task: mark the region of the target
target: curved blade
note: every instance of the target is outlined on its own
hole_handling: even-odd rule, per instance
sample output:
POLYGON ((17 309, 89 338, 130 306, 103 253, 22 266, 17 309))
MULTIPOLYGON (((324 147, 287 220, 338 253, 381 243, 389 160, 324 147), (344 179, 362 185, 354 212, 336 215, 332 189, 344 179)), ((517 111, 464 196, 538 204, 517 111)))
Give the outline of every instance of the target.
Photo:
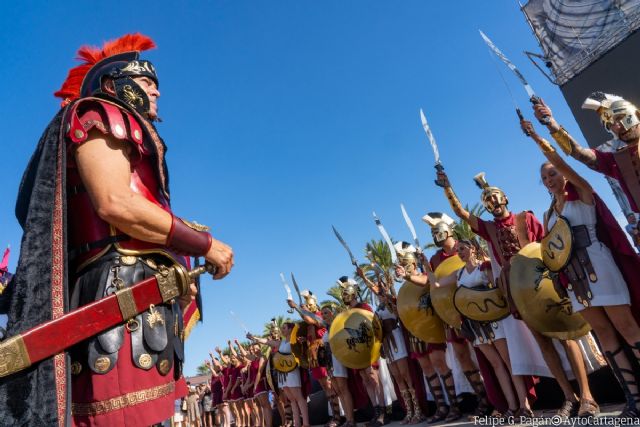
POLYGON ((527 93, 530 98, 534 98, 536 97, 535 93, 524 77, 514 64, 510 61, 490 39, 479 29, 480 34, 487 45, 505 64, 510 69, 511 69, 523 85, 527 93))
POLYGON ((377 216, 375 212, 373 213, 374 220, 378 229, 386 243, 389 248, 391 255, 391 257, 393 264, 397 264, 398 260, 396 252, 392 242, 388 234, 381 223, 380 219, 377 216))
POLYGON ((423 128, 429 140, 431 146, 434 153, 436 164, 440 164, 440 157, 437 145, 422 109, 420 109, 421 123, 422 121, 423 128))
POLYGON ((291 276, 293 284, 299 298, 299 304, 302 305, 302 298, 301 293, 298 286, 297 282, 293 273, 291 273, 291 276))
POLYGON ((351 251, 347 244, 335 227, 332 224, 332 228, 335 235, 341 244, 345 249, 347 251, 353 265, 357 267, 357 261, 351 251))
POLYGON ((233 311, 230 311, 230 313, 234 320, 244 329, 245 333, 247 333, 249 332, 245 325, 244 324, 236 315, 233 311))
POLYGON ((291 290, 285 278, 283 273, 280 273, 280 277, 285 289, 287 293, 287 299, 289 300, 293 300, 291 290))
POLYGON ((420 251, 421 247, 419 243, 416 231, 408 214, 407 213, 405 208, 403 204, 401 203, 400 205, 403 217, 410 231, 414 241, 417 247, 416 249, 420 251))

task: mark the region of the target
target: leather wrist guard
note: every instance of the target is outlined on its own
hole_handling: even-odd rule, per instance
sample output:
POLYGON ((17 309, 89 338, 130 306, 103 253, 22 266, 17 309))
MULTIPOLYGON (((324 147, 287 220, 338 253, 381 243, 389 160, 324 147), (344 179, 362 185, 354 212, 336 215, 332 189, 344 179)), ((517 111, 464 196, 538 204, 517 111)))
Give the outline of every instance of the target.
POLYGON ((195 223, 191 223, 183 220, 175 216, 172 216, 172 223, 170 231, 166 241, 166 246, 179 253, 190 256, 202 256, 207 254, 212 242, 212 238, 211 234, 207 232, 208 228, 195 223))
POLYGON ((570 155, 573 150, 571 142, 571 138, 566 130, 562 126, 556 131, 551 133, 552 138, 556 141, 562 150, 566 155, 570 155))
POLYGON ((549 153, 557 151, 555 149, 547 140, 543 139, 540 142, 536 141, 541 150, 545 153, 549 153))
POLYGON ((458 212, 462 209, 462 206, 451 186, 447 186, 444 190, 446 196, 453 211, 457 213, 458 212))

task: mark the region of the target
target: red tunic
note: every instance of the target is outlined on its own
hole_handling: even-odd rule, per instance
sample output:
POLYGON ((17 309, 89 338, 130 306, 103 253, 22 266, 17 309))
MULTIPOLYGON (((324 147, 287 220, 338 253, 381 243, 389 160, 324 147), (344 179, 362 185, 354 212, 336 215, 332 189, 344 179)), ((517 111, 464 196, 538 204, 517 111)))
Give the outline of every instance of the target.
MULTIPOLYGON (((318 327, 314 325, 309 324, 307 327, 307 342, 310 344, 318 341, 322 344, 322 338, 327 331, 327 329, 323 327, 318 327)), ((311 377, 317 380, 328 377, 328 370, 324 367, 319 366, 315 366, 311 368, 311 377)), ((321 317, 321 312, 317 311, 315 314, 319 317, 321 317)))
MULTIPOLYGON (((515 228, 515 220, 516 216, 512 211, 509 216, 505 218, 498 218, 491 221, 486 221, 477 217, 478 229, 473 231, 486 240, 493 253, 495 259, 502 267, 501 258, 507 261, 521 249, 515 228), (499 247, 495 247, 492 239, 487 229, 487 223, 493 223, 496 228, 499 247)), ((544 229, 542 225, 531 212, 526 212, 526 222, 528 239, 532 242, 540 242, 544 236, 544 229)))
POLYGON ((430 259, 430 263, 432 270, 434 270, 445 260, 456 255, 457 255, 457 251, 454 250, 454 252, 450 254, 447 254, 443 249, 439 249, 430 259))
MULTIPOLYGON (((265 374, 264 364, 263 367, 262 374, 258 383, 253 385, 254 392, 254 396, 268 391, 265 374)), ((255 381, 260 371, 260 365, 261 359, 257 359, 251 363, 251 373, 250 377, 251 381, 255 381)))
POLYGON ((639 178, 636 172, 640 170, 640 158, 638 154, 638 145, 634 144, 623 148, 618 151, 618 155, 625 155, 629 158, 625 160, 630 167, 631 171, 626 176, 623 172, 624 165, 621 167, 616 160, 614 153, 610 152, 602 152, 598 150, 593 150, 596 156, 597 162, 596 170, 610 177, 617 179, 629 202, 631 208, 635 213, 640 213, 640 207, 636 201, 640 199, 640 194, 634 194, 630 187, 633 183, 627 182, 627 179, 632 179, 634 175, 636 180, 635 187, 637 189, 637 182, 639 178))

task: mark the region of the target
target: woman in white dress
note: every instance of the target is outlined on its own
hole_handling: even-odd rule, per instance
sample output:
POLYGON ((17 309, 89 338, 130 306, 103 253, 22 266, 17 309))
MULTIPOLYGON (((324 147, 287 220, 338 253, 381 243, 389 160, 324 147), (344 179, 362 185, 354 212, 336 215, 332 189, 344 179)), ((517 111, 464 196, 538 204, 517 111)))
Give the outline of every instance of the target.
MULTIPOLYGON (((514 416, 520 407, 530 412, 530 407, 527 390, 523 377, 519 375, 511 375, 511 370, 509 353, 502 322, 498 321, 491 324, 493 336, 479 336, 474 333, 475 338, 472 344, 480 350, 492 366, 508 405, 508 412, 502 415, 506 417, 514 416)), ((468 240, 459 240, 457 244, 457 253, 461 260, 465 263, 464 267, 450 275, 437 280, 432 272, 428 272, 430 282, 435 283, 435 287, 448 286, 464 286, 470 288, 481 286, 487 286, 491 281, 492 273, 490 263, 486 262, 482 263, 479 254, 479 248, 476 242, 468 240)))
POLYGON ((401 326, 398 319, 397 308, 393 302, 393 298, 383 286, 378 288, 377 296, 380 302, 375 312, 382 324, 383 336, 383 352, 392 376, 399 389, 406 408, 406 414, 401 424, 417 424, 422 422, 426 419, 422 412, 419 404, 411 375, 409 369, 408 352, 401 326))
MULTIPOLYGON (((293 414, 294 426, 295 427, 310 427, 307 401, 302 391, 302 383, 301 379, 300 368, 298 367, 287 373, 278 372, 278 388, 283 391, 291 406, 293 414), (302 426, 299 419, 302 418, 302 426)), ((281 328, 281 338, 276 340, 258 337, 248 333, 247 338, 255 342, 278 348, 278 352, 284 355, 288 355, 292 354, 290 339, 292 331, 295 325, 293 322, 285 322, 281 328)))
POLYGON ((354 404, 353 397, 350 390, 348 380, 349 371, 331 352, 329 348, 329 331, 335 316, 334 307, 330 304, 324 304, 321 308, 322 320, 318 319, 319 323, 327 328, 327 332, 322 337, 325 349, 323 353, 323 364, 330 364, 329 369, 332 383, 340 401, 346 420, 340 427, 356 427, 354 415, 354 404), (329 363, 329 356, 330 355, 331 360, 329 363))
MULTIPOLYGON (((551 207, 545 217, 545 224, 548 230, 557 222, 559 217, 566 218, 571 226, 574 234, 574 252, 576 247, 584 249, 579 265, 570 262, 571 271, 563 270, 571 280, 571 289, 563 289, 562 284, 556 286, 560 293, 568 294, 574 311, 579 311, 592 327, 596 334, 612 369, 624 392, 627 402, 621 417, 640 417, 640 397, 639 382, 633 372, 630 361, 622 350, 622 342, 618 339, 618 334, 630 345, 635 354, 636 358, 640 359, 640 330, 631 310, 629 290, 624 278, 609 248, 600 241, 596 232, 598 223, 597 208, 606 209, 588 182, 569 166, 546 140, 537 134, 530 122, 522 121, 522 129, 538 144, 548 161, 541 166, 542 181, 553 197, 551 207), (575 279, 577 273, 585 276, 581 283, 575 279)), ((592 401, 581 401, 580 412, 591 414, 597 412, 597 404, 592 401)))

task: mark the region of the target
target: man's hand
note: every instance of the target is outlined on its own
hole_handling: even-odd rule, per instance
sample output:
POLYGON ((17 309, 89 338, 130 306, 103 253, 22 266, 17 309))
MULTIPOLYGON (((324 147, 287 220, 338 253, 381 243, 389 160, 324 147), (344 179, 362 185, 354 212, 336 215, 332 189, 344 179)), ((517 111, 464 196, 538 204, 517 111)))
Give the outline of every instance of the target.
POLYGON ((356 272, 359 277, 364 278, 365 278, 365 274, 363 269, 359 266, 356 266, 356 272))
POLYGON ((396 265, 395 268, 395 272, 396 276, 405 278, 406 272, 406 271, 404 267, 400 265, 396 265))
POLYGON ((226 276, 231 270, 234 264, 234 255, 231 247, 212 237, 212 242, 208 252, 205 256, 206 260, 217 268, 213 279, 220 279, 226 276))
POLYGON ((249 332, 247 332, 246 337, 248 339, 252 341, 254 340, 254 335, 249 332))
POLYGON ((290 308, 291 308, 295 309, 297 305, 296 304, 293 300, 289 300, 288 298, 287 303, 290 308))
POLYGON ((546 116, 548 116, 550 120, 549 124, 547 126, 550 132, 556 132, 560 127, 556 121, 553 117, 551 109, 546 105, 541 98, 537 104, 533 104, 534 116, 539 120, 546 116))
POLYGON ((525 134, 535 140, 536 140, 536 137, 539 137, 533 125, 530 121, 524 119, 520 121, 521 128, 525 134))
POLYGON ((451 186, 447 175, 443 170, 438 170, 437 173, 437 178, 435 182, 436 184, 437 185, 444 188, 449 187, 451 186))
POLYGON ((220 354, 222 354, 222 351, 220 347, 218 346, 216 346, 215 349, 216 352, 220 354))

